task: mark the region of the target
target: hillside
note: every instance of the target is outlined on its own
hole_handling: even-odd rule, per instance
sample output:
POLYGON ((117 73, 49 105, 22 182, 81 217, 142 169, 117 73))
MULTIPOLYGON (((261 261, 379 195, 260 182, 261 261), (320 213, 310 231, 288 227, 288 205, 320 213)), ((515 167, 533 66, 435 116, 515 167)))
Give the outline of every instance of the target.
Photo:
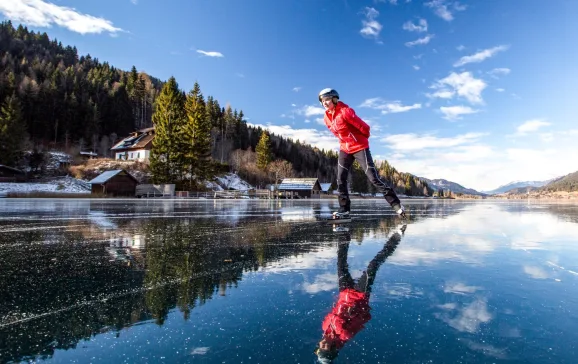
POLYGON ((578 171, 569 174, 563 177, 557 178, 553 180, 549 183, 541 187, 522 187, 509 190, 503 193, 494 195, 494 197, 505 199, 524 199, 528 198, 533 199, 554 199, 571 200, 578 199, 578 171))
POLYGON ((438 191, 441 190, 445 191, 449 190, 453 193, 458 193, 477 196, 485 196, 485 194, 477 191, 473 189, 463 187, 463 186, 457 183, 443 179, 429 179, 422 177, 418 177, 425 181, 434 189, 438 191))
POLYGON ((560 178, 558 178, 542 187, 541 190, 546 191, 564 191, 569 192, 578 191, 578 171, 577 171, 560 178))

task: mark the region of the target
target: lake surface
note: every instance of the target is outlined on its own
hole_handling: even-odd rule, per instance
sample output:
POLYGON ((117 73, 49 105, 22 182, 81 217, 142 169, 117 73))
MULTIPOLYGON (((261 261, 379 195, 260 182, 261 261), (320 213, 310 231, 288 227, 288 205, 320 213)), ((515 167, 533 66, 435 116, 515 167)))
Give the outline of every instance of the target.
POLYGON ((404 201, 412 216, 406 227, 381 200, 353 200, 354 220, 339 231, 317 219, 328 216, 337 206, 337 201, 269 201, 93 200, 1 199, 0 204, 0 362, 34 361, 93 363, 151 362, 156 363, 301 363, 328 362, 332 356, 335 363, 578 363, 578 205, 497 201, 404 201))

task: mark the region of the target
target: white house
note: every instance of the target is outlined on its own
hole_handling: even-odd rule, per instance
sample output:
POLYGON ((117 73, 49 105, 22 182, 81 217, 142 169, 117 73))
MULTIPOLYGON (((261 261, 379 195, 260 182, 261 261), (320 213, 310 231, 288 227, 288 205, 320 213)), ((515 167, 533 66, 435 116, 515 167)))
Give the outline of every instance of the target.
POLYGON ((133 132, 127 137, 123 139, 111 148, 115 155, 115 159, 132 160, 139 160, 141 161, 148 160, 150 156, 150 152, 152 148, 152 141, 154 137, 154 127, 152 127, 133 132))

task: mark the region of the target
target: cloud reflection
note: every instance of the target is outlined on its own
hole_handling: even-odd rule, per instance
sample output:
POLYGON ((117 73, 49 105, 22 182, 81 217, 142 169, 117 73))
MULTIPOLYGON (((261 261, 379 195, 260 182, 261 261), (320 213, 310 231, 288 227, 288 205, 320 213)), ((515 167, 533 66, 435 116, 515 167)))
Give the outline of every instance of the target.
POLYGON ((461 332, 476 333, 479 329, 481 325, 489 322, 493 319, 493 315, 488 311, 486 298, 478 298, 463 308, 451 308, 452 306, 445 306, 446 312, 436 313, 435 317, 446 323, 453 328, 461 332))

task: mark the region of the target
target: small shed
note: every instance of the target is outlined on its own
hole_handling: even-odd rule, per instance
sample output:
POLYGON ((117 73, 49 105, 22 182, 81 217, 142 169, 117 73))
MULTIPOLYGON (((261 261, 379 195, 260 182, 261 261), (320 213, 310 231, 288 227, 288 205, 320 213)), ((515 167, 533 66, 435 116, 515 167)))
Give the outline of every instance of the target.
POLYGON ((281 191, 293 192, 297 194, 300 198, 319 198, 321 191, 321 187, 319 182, 317 178, 285 178, 278 186, 278 190, 281 191))
POLYGON ((15 168, 0 164, 0 182, 20 182, 25 180, 26 176, 25 172, 15 168))
POLYGON ((138 182, 132 175, 123 169, 113 170, 104 172, 90 181, 92 194, 102 194, 116 196, 134 196, 138 182))

